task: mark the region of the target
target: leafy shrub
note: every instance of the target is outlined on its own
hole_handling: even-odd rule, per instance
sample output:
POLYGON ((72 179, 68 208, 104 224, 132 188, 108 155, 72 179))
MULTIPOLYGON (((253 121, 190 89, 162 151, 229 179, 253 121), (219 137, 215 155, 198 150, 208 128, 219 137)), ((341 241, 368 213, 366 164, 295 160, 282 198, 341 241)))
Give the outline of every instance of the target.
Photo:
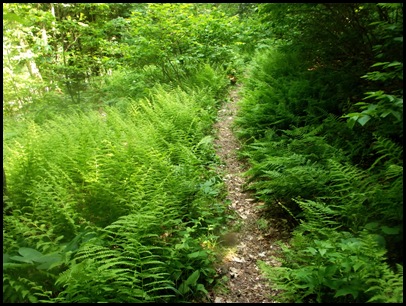
POLYGON ((232 61, 236 56, 235 48, 232 43, 237 39, 236 34, 238 30, 237 16, 227 16, 214 7, 209 10, 198 10, 195 4, 179 3, 153 4, 148 4, 144 11, 135 11, 129 21, 131 26, 128 51, 125 56, 126 63, 136 67, 144 67, 153 65, 159 69, 166 82, 170 82, 180 84, 183 78, 192 74, 193 70, 202 63, 218 64, 232 61))
POLYGON ((277 288, 282 290, 281 299, 286 302, 363 302, 375 300, 386 302, 393 301, 403 301, 402 294, 400 289, 403 285, 384 262, 384 251, 378 244, 374 236, 363 233, 359 236, 343 231, 338 232, 332 229, 323 231, 329 236, 318 240, 316 235, 303 235, 304 231, 315 229, 308 226, 296 230, 292 241, 292 248, 284 247, 285 258, 282 267, 269 267, 262 262, 260 266, 277 288), (372 287, 371 283, 383 284, 393 278, 393 286, 391 291, 379 286, 372 287))

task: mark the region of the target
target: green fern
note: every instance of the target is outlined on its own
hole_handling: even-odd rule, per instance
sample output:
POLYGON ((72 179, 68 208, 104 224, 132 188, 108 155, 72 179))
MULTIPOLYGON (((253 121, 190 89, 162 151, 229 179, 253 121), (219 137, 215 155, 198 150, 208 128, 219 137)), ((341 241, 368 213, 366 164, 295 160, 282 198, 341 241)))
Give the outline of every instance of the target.
POLYGON ((195 290, 194 295, 204 291, 204 277, 213 277, 214 269, 209 268, 211 261, 198 243, 190 236, 198 229, 197 224, 192 228, 186 228, 186 234, 181 233, 182 222, 176 218, 177 213, 174 209, 156 206, 147 208, 142 212, 134 213, 121 218, 104 229, 102 235, 94 238, 83 245, 74 257, 69 269, 60 275, 57 284, 65 287, 64 291, 59 294, 57 301, 74 302, 93 302, 97 301, 116 302, 132 301, 137 302, 148 302, 171 301, 183 295, 186 296, 195 290), (191 275, 200 275, 200 271, 204 272, 207 276, 195 278, 191 275))
POLYGON ((341 213, 326 204, 322 202, 307 200, 293 199, 299 206, 303 211, 303 216, 306 221, 301 225, 304 233, 306 231, 311 235, 314 228, 319 228, 317 235, 320 235, 324 229, 329 228, 339 229, 342 225, 337 221, 341 213))
POLYGON ((333 205, 341 211, 342 219, 347 219, 346 224, 354 230, 361 228, 366 224, 372 220, 379 220, 379 222, 390 224, 401 222, 402 218, 401 214, 402 192, 401 186, 403 181, 400 175, 402 167, 392 167, 381 174, 372 175, 368 172, 357 168, 348 164, 343 165, 333 160, 330 160, 331 195, 325 197, 325 199, 333 200, 336 203, 333 205), (390 175, 394 175, 390 182, 385 182, 388 178, 388 170, 390 175))
POLYGON ((397 263, 397 272, 395 272, 390 269, 386 267, 383 269, 383 273, 382 278, 376 279, 372 279, 366 282, 372 286, 365 291, 370 292, 375 295, 366 302, 393 303, 403 303, 403 266, 397 263))
POLYGON ((28 278, 23 276, 16 277, 8 274, 3 273, 3 302, 12 302, 10 303, 23 302, 32 303, 45 302, 51 300, 52 291, 48 291, 42 286, 28 278))
MULTIPOLYGON (((52 292, 53 301, 97 302, 102 301, 171 301, 196 297, 206 291, 205 287, 213 281, 215 272, 210 265, 215 259, 202 246, 202 237, 223 224, 225 205, 214 199, 222 192, 221 180, 215 170, 216 161, 212 142, 201 142, 211 131, 218 103, 212 96, 221 91, 219 82, 213 90, 191 86, 184 91, 178 88, 158 87, 150 91, 149 97, 141 100, 127 99, 120 109, 105 106, 102 114, 95 111, 78 111, 53 116, 51 120, 41 124, 30 122, 18 136, 9 137, 4 146, 6 154, 5 163, 8 170, 9 198, 7 202, 10 213, 5 219, 3 252, 12 256, 22 247, 30 248, 46 254, 62 251, 64 262, 48 271, 36 271, 36 266, 28 266, 6 274, 12 281, 28 272, 37 278, 34 284, 44 287, 43 292, 52 292), (90 228, 95 234, 84 237, 85 228, 90 228), (61 272, 56 286, 50 283, 61 272)), ((220 77, 207 67, 201 74, 208 77, 203 82, 208 86, 220 77)), ((16 294, 16 301, 27 301, 8 287, 9 296, 16 294)))
POLYGON ((370 169, 372 169, 378 165, 382 160, 386 160, 385 163, 398 165, 403 164, 403 149, 399 145, 387 138, 381 136, 377 136, 376 141, 373 145, 374 150, 380 155, 371 166, 370 169))
POLYGON ((66 286, 65 290, 59 295, 58 300, 74 302, 83 301, 94 302, 99 301, 122 302, 129 301, 136 302, 157 301, 174 297, 176 292, 165 268, 166 264, 161 259, 163 244, 154 246, 153 241, 159 242, 160 236, 156 232, 159 228, 157 216, 134 214, 119 219, 104 230, 107 235, 105 239, 94 238, 80 249, 74 258, 70 268, 60 276, 57 283, 66 286), (141 229, 147 225, 152 232, 148 234, 141 229), (152 223, 145 222, 145 218, 149 219, 152 223), (151 226, 156 226, 155 233, 151 226))

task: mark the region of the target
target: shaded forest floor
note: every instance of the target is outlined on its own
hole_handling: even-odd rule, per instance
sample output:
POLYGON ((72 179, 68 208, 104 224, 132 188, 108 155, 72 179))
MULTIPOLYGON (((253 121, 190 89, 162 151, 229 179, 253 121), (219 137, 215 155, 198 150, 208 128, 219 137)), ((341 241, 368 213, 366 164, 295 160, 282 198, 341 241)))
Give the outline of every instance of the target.
POLYGON ((222 162, 221 170, 223 174, 228 193, 227 197, 230 209, 236 212, 237 219, 227 226, 232 230, 222 237, 220 246, 223 251, 219 255, 219 266, 217 270, 222 277, 220 284, 209 295, 210 302, 221 303, 243 302, 248 303, 275 303, 274 298, 278 291, 272 289, 267 279, 263 277, 256 261, 261 260, 273 265, 281 265, 278 261, 270 257, 278 257, 280 247, 274 243, 278 240, 286 240, 288 233, 279 225, 270 223, 270 219, 264 216, 268 213, 261 207, 263 203, 255 201, 254 196, 250 191, 244 191, 245 179, 242 175, 247 166, 237 156, 237 152, 241 147, 233 132, 233 122, 238 108, 237 103, 240 98, 239 93, 242 85, 237 85, 230 92, 229 101, 224 103, 218 114, 218 120, 214 126, 217 134, 215 142, 216 152, 222 162))

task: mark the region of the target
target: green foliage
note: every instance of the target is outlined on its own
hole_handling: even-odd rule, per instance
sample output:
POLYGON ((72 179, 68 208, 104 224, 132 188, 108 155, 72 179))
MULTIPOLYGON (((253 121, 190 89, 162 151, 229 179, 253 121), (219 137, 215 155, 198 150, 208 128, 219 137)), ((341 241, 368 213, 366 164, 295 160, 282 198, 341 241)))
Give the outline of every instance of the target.
POLYGON ((277 203, 282 202, 295 217, 299 216, 301 211, 297 205, 291 198, 298 196, 309 199, 313 199, 329 195, 331 191, 329 187, 330 175, 326 165, 326 160, 329 156, 334 155, 339 159, 344 160, 344 158, 338 150, 328 144, 323 137, 317 135, 323 131, 323 126, 314 127, 310 126, 306 126, 302 128, 294 128, 293 125, 291 130, 287 130, 281 131, 283 136, 277 136, 276 132, 268 131, 266 138, 261 139, 245 146, 240 154, 244 157, 248 157, 251 165, 249 170, 245 174, 248 178, 248 184, 247 188, 255 190, 256 196, 263 201, 269 206, 273 207, 277 206, 277 203))
POLYGON ((232 45, 238 28, 236 16, 230 17, 219 11, 215 7, 199 10, 196 4, 176 3, 156 4, 152 3, 143 11, 135 11, 129 21, 131 25, 131 38, 128 43, 128 52, 124 57, 135 67, 143 67, 153 65, 159 68, 166 81, 179 82, 195 67, 200 63, 205 62, 215 63, 232 62, 236 55, 232 45))
POLYGON ((226 220, 225 206, 219 200, 224 194, 223 182, 217 171, 212 129, 219 103, 227 92, 227 74, 232 72, 245 84, 235 126, 244 144, 240 154, 252 164, 246 175, 257 197, 297 225, 289 247, 283 247, 283 265, 279 268, 262 267, 282 292, 281 301, 326 302, 402 302, 402 250, 397 247, 403 243, 403 97, 403 4, 346 3, 290 4, 201 4, 175 3, 158 4, 104 3, 7 3, 3 5, 4 135, 3 149, 8 188, 3 204, 3 302, 168 302, 193 300, 205 294, 214 280, 213 253, 205 247, 226 220))
POLYGON ((372 55, 371 37, 373 34, 369 24, 377 19, 377 4, 343 3, 303 3, 298 5, 282 3, 265 3, 258 8, 262 14, 262 20, 267 23, 276 36, 284 41, 292 47, 298 49, 304 58, 309 59, 316 63, 333 67, 342 67, 355 65, 357 70, 363 70, 368 63, 368 56, 372 55))
POLYGON ((215 271, 211 266, 214 259, 210 252, 202 247, 203 236, 211 233, 225 221, 225 207, 215 199, 223 194, 223 182, 214 171, 216 160, 213 147, 213 138, 210 134, 217 106, 214 95, 221 95, 226 83, 219 71, 205 66, 191 83, 187 93, 178 88, 170 91, 163 87, 156 86, 145 99, 131 100, 120 109, 106 106, 100 111, 84 111, 66 115, 58 115, 41 124, 26 120, 24 125, 8 132, 4 148, 9 190, 6 204, 8 213, 5 217, 3 252, 8 255, 6 278, 12 282, 5 290, 6 300, 13 296, 16 301, 37 300, 75 301, 164 301, 194 298, 207 292, 205 288, 213 282, 215 271), (27 272, 34 280, 31 287, 17 287, 16 279, 26 280, 27 272), (86 239, 79 238, 89 229, 98 233, 86 239), (42 290, 46 296, 27 295, 25 289, 33 294, 42 290), (16 255, 20 250, 32 250, 27 253, 16 255), (40 257, 32 259, 31 251, 40 257), (64 272, 53 285, 59 272, 64 272), (45 263, 47 269, 38 268, 45 263))
POLYGON ((159 214, 158 205, 154 211, 152 204, 148 213, 142 212, 125 216, 105 228, 105 234, 103 238, 95 237, 82 246, 73 258, 69 269, 59 276, 56 284, 60 284, 66 289, 58 295, 57 301, 68 302, 128 302, 155 301, 173 296, 173 290, 172 283, 168 280, 164 262, 159 255, 162 250, 162 246, 153 244, 158 244, 159 237, 157 233, 167 226, 168 218, 177 216, 159 214), (165 290, 172 291, 171 294, 165 290))
POLYGON ((358 77, 349 78, 346 71, 333 71, 327 68, 321 67, 314 68, 312 62, 303 58, 297 50, 285 48, 271 48, 256 55, 250 67, 246 88, 243 93, 244 97, 240 104, 240 111, 235 123, 239 126, 238 135, 247 141, 262 138, 268 129, 287 130, 290 126, 301 127, 305 125, 320 125, 328 118, 329 114, 337 116, 342 115, 343 101, 347 100, 349 94, 353 95, 358 90, 354 84, 358 77))
POLYGON ((371 70, 361 77, 371 83, 362 102, 355 103, 352 109, 343 117, 348 118, 348 123, 351 128, 357 122, 362 126, 368 127, 374 131, 385 137, 390 137, 399 142, 399 138, 403 138, 403 54, 401 45, 403 42, 402 20, 403 16, 403 4, 381 4, 376 5, 382 18, 369 24, 379 38, 374 44, 373 49, 375 59, 375 63, 369 66, 371 70))
MULTIPOLYGON (((119 204, 126 198, 131 198, 137 187, 153 185, 157 178, 163 188, 168 185, 173 187, 186 180, 177 181, 178 177, 187 173, 180 173, 171 177, 184 163, 191 165, 205 161, 200 161, 202 150, 192 152, 190 148, 201 140, 209 130, 211 117, 206 110, 200 108, 194 101, 200 98, 201 103, 213 108, 214 101, 208 96, 204 97, 201 93, 190 95, 178 90, 171 95, 158 90, 153 100, 139 101, 138 105, 133 103, 127 115, 122 115, 112 108, 106 108, 105 113, 92 112, 68 117, 62 116, 40 127, 33 123, 26 132, 28 143, 13 144, 6 148, 6 154, 11 160, 13 155, 21 158, 12 160, 17 164, 9 167, 10 177, 9 181, 11 200, 15 205, 26 206, 27 201, 48 209, 38 210, 50 216, 60 216, 61 208, 70 212, 69 206, 73 205, 79 213, 97 224, 108 224, 119 216, 125 214, 128 208, 119 204), (114 190, 118 193, 125 192, 126 196, 118 196, 108 190, 114 190), (195 121, 197 114, 206 121, 195 121), (52 211, 48 207, 55 207, 56 211, 52 211), (99 219, 108 217, 108 220, 99 219)), ((187 185, 193 182, 193 173, 188 173, 187 185)), ((60 224, 61 228, 68 228, 67 221, 60 224)), ((165 194, 156 189, 156 195, 165 194)), ((145 201, 152 195, 146 195, 145 201)), ((172 198, 178 198, 175 193, 172 198)))
POLYGON ((375 302, 398 303, 403 303, 403 266, 397 264, 397 273, 394 273, 392 270, 384 268, 382 278, 378 279, 374 279, 367 282, 370 284, 374 284, 376 285, 371 287, 366 291, 374 293, 373 297, 366 302, 375 302))
POLYGON ((212 91, 213 95, 217 101, 221 100, 226 94, 228 90, 228 86, 229 82, 224 76, 224 69, 218 65, 210 65, 206 63, 198 66, 194 69, 190 77, 184 80, 183 87, 194 89, 198 88, 202 89, 206 91, 212 91))
POLYGON ((283 248, 283 264, 279 269, 261 265, 274 285, 283 290, 281 297, 283 302, 359 302, 376 301, 385 302, 402 301, 400 274, 393 269, 402 262, 403 252, 398 246, 403 243, 403 179, 402 144, 403 134, 403 93, 401 82, 403 78, 403 56, 400 45, 403 40, 401 30, 402 5, 370 4, 264 4, 259 6, 269 30, 283 38, 283 42, 255 55, 251 65, 237 120, 238 134, 243 142, 241 157, 247 158, 251 166, 246 173, 249 179, 249 188, 279 216, 281 210, 296 227, 289 247, 283 248), (357 103, 365 92, 368 98, 361 103, 357 103), (388 283, 394 284, 391 290, 383 288, 388 283), (342 118, 349 118, 347 126, 342 118), (375 54, 375 63, 371 60, 375 54))
POLYGON ((33 281, 25 277, 21 277, 11 276, 7 274, 3 274, 3 301, 8 301, 13 303, 21 301, 32 303, 37 303, 40 299, 45 300, 49 299, 52 292, 45 290, 44 287, 33 281))
POLYGON ((208 250, 203 249, 197 241, 195 235, 199 235, 199 222, 190 227, 182 222, 180 212, 169 203, 165 204, 151 203, 139 211, 125 216, 108 226, 102 231, 102 235, 89 240, 86 244, 82 245, 71 261, 69 270, 60 275, 56 283, 62 285, 65 289, 56 300, 62 302, 121 302, 130 301, 137 302, 170 301, 175 299, 185 299, 191 295, 196 297, 200 293, 207 293, 204 284, 213 281, 215 271, 211 266, 212 259, 208 250))
POLYGON ((283 290, 280 299, 284 302, 355 302, 380 301, 384 302, 397 301, 403 301, 402 292, 403 282, 399 280, 400 275, 393 273, 383 261, 385 251, 378 245, 374 236, 363 233, 357 237, 348 232, 323 229, 328 236, 318 240, 317 235, 304 236, 303 232, 309 228, 299 228, 293 236, 292 247, 284 247, 284 262, 282 267, 269 267, 261 261, 260 266, 278 289, 283 290), (391 282, 394 286, 389 290, 381 286, 387 282, 391 282), (373 283, 381 284, 373 287, 373 283))
MULTIPOLYGON (((357 121, 362 126, 366 125, 373 117, 380 132, 384 135, 392 135, 394 127, 397 131, 396 137, 397 136, 403 137, 403 90, 399 88, 394 89, 394 94, 387 94, 382 90, 366 92, 366 96, 363 100, 371 99, 376 101, 376 103, 366 102, 359 102, 353 105, 359 108, 361 112, 348 113, 343 117, 348 118, 348 125, 352 128, 357 121)), ((386 83, 388 80, 396 83, 397 79, 403 80, 403 64, 397 61, 392 63, 386 62, 378 62, 370 67, 376 67, 381 66, 383 70, 392 69, 395 71, 385 72, 376 71, 372 72, 369 72, 365 75, 363 77, 374 82, 379 81, 386 83)))
MULTIPOLYGON (((265 274, 271 279, 278 289, 284 290, 279 298, 283 302, 365 302, 374 300, 383 302, 398 301, 404 300, 400 289, 404 285, 399 279, 400 275, 394 273, 385 261, 385 239, 374 230, 373 224, 367 224, 363 230, 350 232, 342 230, 343 224, 339 221, 341 217, 351 212, 341 212, 341 207, 324 203, 307 200, 295 200, 304 211, 305 221, 295 229, 290 246, 283 246, 283 258, 281 267, 269 267, 261 261, 260 265, 265 274), (390 281, 393 285, 392 290, 388 290, 382 285, 390 281), (372 287, 371 284, 379 284, 372 287)), ((390 233, 393 229, 381 227, 386 233, 390 233)))
POLYGON ((360 102, 355 104, 362 112, 347 113, 343 118, 348 118, 348 125, 352 128, 357 121, 362 126, 366 125, 373 117, 381 133, 386 136, 396 135, 396 137, 403 137, 403 97, 393 95, 385 94, 384 91, 366 92, 368 96, 363 99, 373 99, 377 101, 376 103, 360 102), (393 128, 396 128, 397 132, 393 133, 393 128))
POLYGON ((7 115, 37 113, 38 119, 50 119, 42 113, 50 111, 44 107, 50 104, 57 110, 67 104, 79 105, 88 104, 112 103, 112 97, 142 97, 153 84, 164 82, 182 86, 183 81, 192 75, 197 66, 206 63, 233 66, 233 62, 238 61, 238 43, 246 37, 238 33, 240 26, 237 16, 228 16, 214 5, 190 4, 150 4, 80 3, 18 4, 8 3, 3 6, 4 10, 5 24, 3 61, 5 90, 4 95, 3 110, 7 115), (108 82, 107 86, 101 86, 104 81, 108 82), (127 71, 130 66, 131 72, 127 71))
MULTIPOLYGON (((169 271, 179 293, 185 301, 194 296, 200 297, 208 293, 206 287, 213 283, 216 272, 211 263, 215 260, 213 251, 202 247, 203 243, 197 239, 198 230, 203 224, 203 218, 199 218, 192 226, 179 230, 174 240, 175 244, 173 249, 166 253, 167 271, 169 271)), ((209 215, 206 220, 210 220, 209 215)), ((210 228, 214 229, 213 224, 210 228)))

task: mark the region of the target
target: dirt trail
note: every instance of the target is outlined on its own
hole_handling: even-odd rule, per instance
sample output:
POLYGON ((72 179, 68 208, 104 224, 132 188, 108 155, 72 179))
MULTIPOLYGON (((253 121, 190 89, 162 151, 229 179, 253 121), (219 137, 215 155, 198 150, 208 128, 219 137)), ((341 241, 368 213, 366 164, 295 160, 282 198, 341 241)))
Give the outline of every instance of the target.
POLYGON ((226 174, 224 179, 228 192, 227 198, 230 202, 230 209, 235 210, 240 219, 241 227, 237 232, 228 233, 223 237, 224 245, 227 251, 222 259, 222 266, 218 269, 226 281, 222 290, 217 289, 210 293, 211 302, 218 303, 233 303, 237 302, 250 303, 276 303, 272 298, 279 293, 268 286, 269 282, 262 276, 257 264, 258 259, 277 266, 278 262, 269 257, 276 254, 280 248, 273 243, 279 238, 278 230, 274 228, 261 217, 264 212, 258 207, 262 204, 254 201, 253 195, 243 190, 244 180, 242 173, 246 170, 243 163, 237 159, 236 153, 240 145, 233 133, 232 128, 233 121, 237 111, 237 103, 240 98, 238 93, 242 85, 237 85, 231 90, 229 101, 225 102, 218 114, 218 120, 214 127, 218 133, 215 142, 215 146, 217 154, 223 163, 222 169, 226 174))

